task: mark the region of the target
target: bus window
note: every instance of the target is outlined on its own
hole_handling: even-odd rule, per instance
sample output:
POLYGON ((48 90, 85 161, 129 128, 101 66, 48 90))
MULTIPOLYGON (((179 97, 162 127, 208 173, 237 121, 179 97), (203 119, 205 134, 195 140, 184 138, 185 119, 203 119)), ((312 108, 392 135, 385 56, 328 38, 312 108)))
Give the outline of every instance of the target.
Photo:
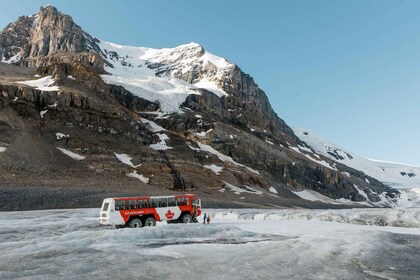
POLYGON ((150 199, 149 202, 149 206, 150 208, 154 208, 158 207, 157 204, 157 199, 150 199))
POLYGON ((115 203, 115 210, 125 210, 125 201, 120 200, 116 200, 115 203))
POLYGON ((127 209, 136 209, 136 200, 130 200, 126 201, 127 203, 127 209))
POLYGON ((189 198, 187 197, 185 199, 186 201, 186 205, 190 205, 189 198))
POLYGON ((177 205, 178 206, 184 206, 186 205, 185 200, 185 198, 184 197, 180 197, 176 199, 177 205))
POLYGON ((104 204, 102 211, 108 211, 109 203, 108 202, 104 204))
POLYGON ((148 208, 147 201, 145 200, 139 200, 138 203, 138 208, 148 208))
POLYGON ((158 207, 167 207, 167 198, 159 198, 158 201, 158 207))
POLYGON ((169 199, 168 197, 168 207, 172 207, 176 206, 176 202, 174 197, 170 197, 169 199))

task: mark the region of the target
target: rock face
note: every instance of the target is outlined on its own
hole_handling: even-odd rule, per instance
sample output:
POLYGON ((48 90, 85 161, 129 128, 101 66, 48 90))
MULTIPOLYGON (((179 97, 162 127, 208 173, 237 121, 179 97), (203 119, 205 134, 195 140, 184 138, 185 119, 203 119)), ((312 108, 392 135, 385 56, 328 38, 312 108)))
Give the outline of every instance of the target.
POLYGON ((100 51, 95 39, 81 29, 81 27, 74 23, 73 19, 69 16, 61 13, 53 6, 42 7, 37 14, 30 16, 22 16, 15 22, 8 25, 4 30, 0 32, 0 55, 1 61, 7 61, 26 66, 35 67, 48 65, 55 62, 62 62, 66 63, 81 62, 86 63, 92 66, 100 73, 104 73, 103 68, 104 60, 96 53, 100 51))
POLYGON ((24 57, 28 55, 30 50, 30 46, 29 41, 31 34, 35 18, 34 16, 20 16, 17 21, 6 26, 0 33, 0 57, 2 61, 8 61, 13 57, 17 55, 24 57))
POLYGON ((29 54, 30 57, 46 56, 61 52, 82 52, 87 50, 86 45, 86 39, 82 30, 79 26, 75 24, 70 16, 58 12, 55 7, 49 6, 41 9, 37 16, 30 40, 31 48, 29 54))
MULTIPOLYGON (((36 15, 20 18, 0 32, 0 44, 1 60, 15 65, 0 64, 0 147, 6 150, 0 153, 0 180, 5 184, 79 185, 109 188, 113 186, 132 186, 128 190, 161 193, 169 190, 195 191, 216 201, 221 200, 242 204, 249 203, 290 206, 307 206, 310 202, 302 200, 291 191, 313 190, 333 199, 343 198, 373 206, 387 206, 398 193, 363 173, 340 164, 311 150, 273 110, 267 97, 250 76, 233 63, 209 53, 200 45, 193 43, 170 49, 159 50, 147 48, 118 46, 93 38, 73 22, 72 18, 59 12, 52 6, 42 7, 36 15), (85 157, 77 163, 55 148, 67 149, 85 157), (176 102, 182 105, 174 111, 162 112, 163 102, 176 102), (133 164, 124 164, 117 159, 117 154, 125 154, 133 159, 133 164), (47 78, 52 81, 57 90, 48 85, 36 86, 47 78), (148 185, 138 179, 140 175, 148 179, 148 185), (152 99, 155 93, 167 99, 152 99)), ((326 205, 315 202, 310 207, 321 207, 326 205)))

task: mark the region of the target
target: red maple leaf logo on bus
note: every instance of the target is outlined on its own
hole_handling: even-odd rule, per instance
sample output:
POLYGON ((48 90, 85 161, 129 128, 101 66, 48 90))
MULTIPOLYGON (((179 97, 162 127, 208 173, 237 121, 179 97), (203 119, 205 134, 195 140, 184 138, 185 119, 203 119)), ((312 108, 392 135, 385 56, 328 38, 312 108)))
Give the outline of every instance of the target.
POLYGON ((172 219, 173 218, 175 214, 170 210, 168 210, 165 215, 167 219, 172 219))

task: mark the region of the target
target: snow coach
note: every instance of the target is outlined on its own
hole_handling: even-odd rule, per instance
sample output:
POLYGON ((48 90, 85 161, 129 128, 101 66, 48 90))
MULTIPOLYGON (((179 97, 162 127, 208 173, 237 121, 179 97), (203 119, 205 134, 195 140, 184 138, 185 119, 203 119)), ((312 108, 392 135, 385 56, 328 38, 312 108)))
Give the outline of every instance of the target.
POLYGON ((118 227, 125 227, 140 228, 144 226, 155 226, 157 221, 162 221, 166 220, 169 223, 185 223, 198 222, 197 217, 201 215, 201 201, 195 194, 183 194, 185 195, 165 196, 146 196, 136 197, 108 198, 104 199, 100 213, 99 224, 104 225, 112 225, 118 227))

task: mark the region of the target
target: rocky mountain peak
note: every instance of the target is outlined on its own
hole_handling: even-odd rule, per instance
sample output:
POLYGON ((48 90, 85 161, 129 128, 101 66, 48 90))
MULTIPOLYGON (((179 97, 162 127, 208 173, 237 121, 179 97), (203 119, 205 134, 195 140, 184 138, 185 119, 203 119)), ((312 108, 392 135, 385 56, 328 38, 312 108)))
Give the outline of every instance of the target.
POLYGON ((7 62, 11 61, 15 61, 19 59, 18 57, 23 57, 27 49, 29 39, 34 23, 36 17, 35 16, 20 16, 17 21, 9 24, 0 32, 0 61, 7 62))
POLYGON ((29 56, 32 57, 45 56, 60 52, 81 52, 87 50, 86 43, 86 39, 82 30, 79 26, 74 23, 73 19, 69 16, 61 13, 53 6, 40 7, 41 8, 37 15, 34 28, 33 28, 30 41, 31 49, 29 56))
POLYGON ((75 23, 71 16, 59 12, 54 6, 49 5, 40 8, 39 12, 31 16, 20 16, 17 21, 10 24, 0 32, 0 61, 8 63, 12 63, 27 66, 44 66, 54 62, 66 63, 83 60, 92 66, 100 72, 102 71, 104 61, 99 58, 100 49, 97 45, 98 40, 94 38, 82 30, 82 28, 75 23), (81 56, 80 53, 87 53, 81 56))

